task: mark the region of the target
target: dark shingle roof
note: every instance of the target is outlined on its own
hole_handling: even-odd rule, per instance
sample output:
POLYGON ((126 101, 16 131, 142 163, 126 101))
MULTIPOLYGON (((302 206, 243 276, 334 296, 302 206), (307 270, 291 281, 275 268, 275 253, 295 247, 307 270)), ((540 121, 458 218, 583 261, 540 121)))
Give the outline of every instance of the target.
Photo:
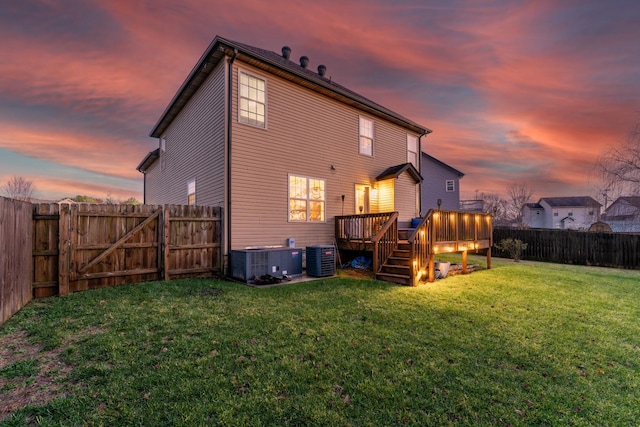
POLYGON ((544 209, 543 206, 538 203, 527 203, 524 205, 531 209, 544 209))
POLYGON ((601 207, 602 205, 590 196, 579 196, 575 197, 545 197, 540 199, 540 202, 544 200, 549 206, 554 207, 601 207))
POLYGON ((426 134, 433 131, 408 119, 320 75, 313 71, 274 52, 240 43, 216 36, 180 88, 149 135, 155 137, 160 137, 167 127, 202 84, 218 63, 224 59, 226 55, 235 55, 240 60, 338 100, 367 112, 391 121, 417 133, 426 134))
POLYGON ((623 201, 630 205, 640 209, 640 196, 626 196, 624 197, 620 197, 615 201, 623 201))
POLYGON ((399 175, 406 171, 408 173, 413 177, 416 182, 422 182, 423 178, 414 166, 410 162, 390 167, 376 177, 376 180, 379 181, 386 179, 394 178, 398 178, 399 175))
POLYGON ((427 158, 432 161, 450 170, 451 172, 457 174, 461 179, 464 175, 465 174, 440 160, 428 154, 423 152, 422 156, 427 158))
POLYGON ((148 153, 145 157, 139 164, 136 169, 140 172, 144 173, 147 169, 159 156, 160 149, 158 148, 148 153))

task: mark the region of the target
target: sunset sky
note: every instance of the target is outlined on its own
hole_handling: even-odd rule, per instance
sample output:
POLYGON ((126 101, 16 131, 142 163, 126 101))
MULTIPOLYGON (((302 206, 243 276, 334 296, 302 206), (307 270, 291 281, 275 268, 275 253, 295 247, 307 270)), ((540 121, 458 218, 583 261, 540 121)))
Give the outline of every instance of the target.
POLYGON ((348 0, 298 1, 276 0, 121 0, 0 0, 0 187, 16 174, 34 182, 37 199, 54 199, 79 195, 142 199, 142 176, 135 167, 158 144, 148 133, 215 35, 277 52, 285 45, 292 47, 292 58, 308 55, 311 69, 322 63, 333 80, 434 131, 424 139, 423 150, 466 174, 461 181, 462 198, 474 198, 475 193, 503 193, 508 183, 523 182, 536 191, 534 197, 592 195, 594 161, 608 147, 621 144, 640 116, 640 1, 564 0, 506 1, 348 0))

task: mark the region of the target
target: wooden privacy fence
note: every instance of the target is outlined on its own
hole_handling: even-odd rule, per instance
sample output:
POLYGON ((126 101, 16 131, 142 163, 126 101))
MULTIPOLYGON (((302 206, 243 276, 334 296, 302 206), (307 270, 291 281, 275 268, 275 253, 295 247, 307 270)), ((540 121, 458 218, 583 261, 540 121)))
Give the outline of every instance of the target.
POLYGON ((33 206, 33 288, 35 297, 41 297, 144 281, 201 276, 214 276, 220 274, 222 269, 221 236, 221 209, 213 207, 171 205, 163 206, 141 205, 39 204, 33 206))
POLYGON ((32 238, 31 203, 0 197, 0 325, 8 319, 32 299, 32 282, 31 278, 32 264, 31 244, 32 238))
MULTIPOLYGON (((493 241, 498 244, 502 239, 511 238, 520 240, 528 245, 523 254, 523 259, 570 264, 590 265, 634 269, 640 269, 640 235, 613 233, 597 233, 566 230, 555 230, 547 229, 525 230, 505 228, 494 228, 493 241)), ((492 252, 497 256, 506 256, 494 247, 492 252)))

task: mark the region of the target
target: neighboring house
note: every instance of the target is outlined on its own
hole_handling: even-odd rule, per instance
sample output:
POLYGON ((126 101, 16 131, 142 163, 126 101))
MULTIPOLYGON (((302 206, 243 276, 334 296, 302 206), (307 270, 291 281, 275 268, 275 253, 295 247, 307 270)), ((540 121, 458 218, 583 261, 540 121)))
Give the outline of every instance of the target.
POLYGON ((524 224, 531 228, 542 228, 586 230, 594 223, 600 220, 600 209, 602 205, 591 197, 587 196, 580 196, 578 197, 550 197, 542 198, 536 203, 528 203, 523 208, 523 220, 524 224))
POLYGON ((460 205, 460 200, 459 181, 465 174, 430 155, 423 152, 422 156, 421 172, 424 179, 421 192, 421 197, 422 215, 426 214, 429 209, 434 209, 438 208, 438 200, 441 201, 440 209, 449 210, 458 210, 460 205))
POLYGON ((630 197, 620 197, 608 207, 602 217, 602 221, 608 224, 611 228, 613 232, 640 232, 640 196, 634 196, 630 197))
POLYGON ((136 168, 144 174, 144 203, 149 204, 189 204, 222 206, 224 214, 224 254, 249 247, 286 245, 288 238, 294 238, 297 247, 334 243, 334 220, 337 215, 398 211, 400 221, 408 222, 420 213, 420 164, 421 140, 430 130, 334 82, 321 64, 316 72, 308 68, 308 58, 302 56, 299 63, 290 60, 291 50, 285 46, 280 54, 239 43, 216 36, 167 107, 149 135, 159 140, 158 148, 148 154, 136 168))
POLYGON ((463 211, 472 212, 484 212, 484 200, 460 200, 459 206, 459 210, 463 211))

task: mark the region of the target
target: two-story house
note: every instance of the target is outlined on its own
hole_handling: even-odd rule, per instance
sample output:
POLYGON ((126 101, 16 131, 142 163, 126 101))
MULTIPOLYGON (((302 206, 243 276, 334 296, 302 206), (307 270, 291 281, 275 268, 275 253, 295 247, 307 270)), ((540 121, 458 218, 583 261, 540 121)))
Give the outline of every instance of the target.
POLYGON ((600 220, 600 209, 602 205, 590 196, 580 196, 578 197, 550 197, 540 198, 537 203, 528 203, 523 208, 523 221, 528 227, 533 228, 566 229, 581 230, 588 229, 592 224, 600 220))
POLYGON ((422 153, 421 172, 424 179, 421 192, 421 204, 423 216, 430 209, 458 210, 460 203, 460 194, 459 183, 464 174, 458 170, 438 159, 424 152, 422 153))
POLYGON ((397 211, 402 222, 420 215, 420 152, 423 138, 430 130, 336 83, 327 73, 324 64, 311 71, 306 55, 298 61, 291 60, 291 49, 285 46, 280 54, 216 36, 179 89, 149 135, 158 139, 158 147, 143 159, 137 169, 144 174, 144 202, 148 204, 191 204, 221 206, 224 212, 224 253, 249 247, 285 245, 289 238, 295 239, 296 246, 331 244, 334 240, 334 218, 340 215, 397 211))
POLYGON ((632 232, 636 233, 640 232, 640 196, 625 196, 617 199, 607 208, 602 216, 602 221, 608 224, 613 232, 632 232))

